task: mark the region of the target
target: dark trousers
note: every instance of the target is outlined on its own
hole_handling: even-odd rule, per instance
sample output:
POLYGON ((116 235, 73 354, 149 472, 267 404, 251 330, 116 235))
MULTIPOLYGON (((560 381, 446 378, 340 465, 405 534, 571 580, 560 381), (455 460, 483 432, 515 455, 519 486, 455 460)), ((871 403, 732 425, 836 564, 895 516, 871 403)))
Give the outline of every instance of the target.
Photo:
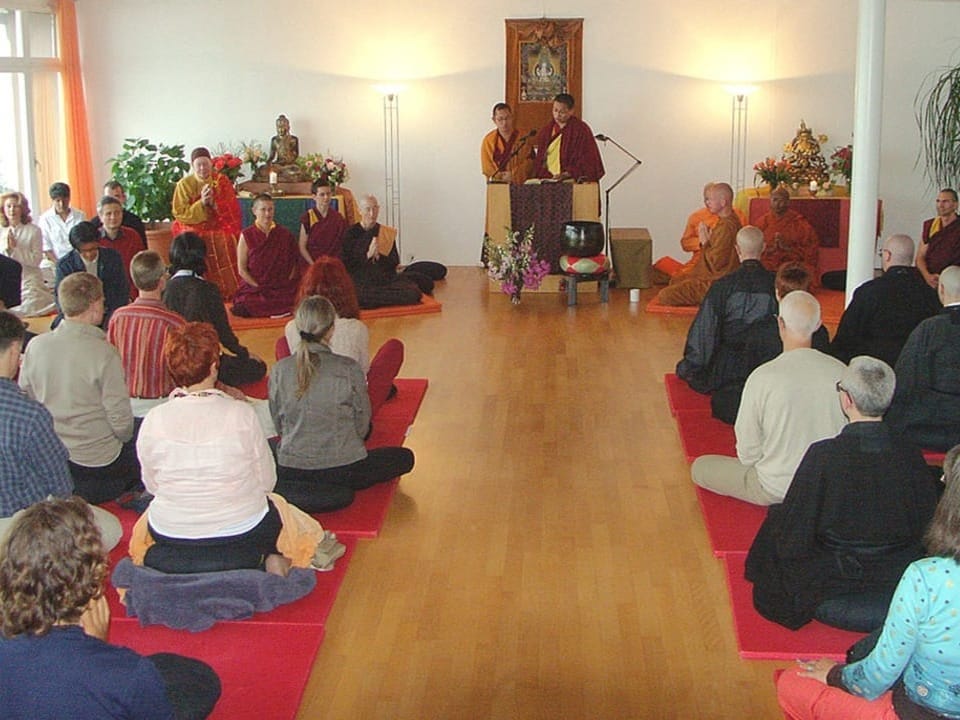
POLYGON ((221 694, 221 683, 214 670, 204 662, 191 658, 169 653, 158 653, 147 657, 155 665, 165 684, 167 697, 173 709, 177 720, 202 720, 210 715, 221 694))
POLYGON ((331 468, 308 470, 278 466, 278 479, 275 491, 293 504, 307 512, 325 512, 346 507, 353 499, 354 492, 408 473, 414 467, 414 453, 408 449, 401 447, 384 447, 370 450, 366 458, 348 465, 331 468))
POLYGON ((281 519, 274 505, 268 499, 268 512, 256 527, 242 534, 223 537, 192 539, 170 538, 159 533, 150 526, 150 533, 156 543, 147 550, 143 564, 164 573, 180 573, 184 574, 242 569, 262 569, 267 555, 277 554, 276 542, 282 527, 281 519))
POLYGON ((257 382, 265 376, 267 369, 266 363, 253 358, 243 359, 233 355, 221 354, 218 378, 222 383, 235 387, 257 382))
POLYGON ((99 467, 82 466, 70 461, 69 466, 74 483, 74 492, 91 504, 98 504, 116 499, 125 492, 141 487, 141 472, 134 441, 133 438, 123 445, 120 454, 110 465, 99 467))

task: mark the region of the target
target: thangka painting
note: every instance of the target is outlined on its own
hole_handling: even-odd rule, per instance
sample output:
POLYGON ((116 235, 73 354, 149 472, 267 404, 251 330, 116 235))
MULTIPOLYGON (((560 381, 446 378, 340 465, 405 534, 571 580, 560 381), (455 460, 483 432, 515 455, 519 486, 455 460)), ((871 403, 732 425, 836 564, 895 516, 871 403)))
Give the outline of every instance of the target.
POLYGON ((538 128, 550 121, 553 99, 558 93, 572 94, 577 102, 578 114, 582 113, 581 83, 582 77, 582 19, 541 19, 537 20, 506 20, 506 84, 505 99, 513 108, 518 128, 538 128))

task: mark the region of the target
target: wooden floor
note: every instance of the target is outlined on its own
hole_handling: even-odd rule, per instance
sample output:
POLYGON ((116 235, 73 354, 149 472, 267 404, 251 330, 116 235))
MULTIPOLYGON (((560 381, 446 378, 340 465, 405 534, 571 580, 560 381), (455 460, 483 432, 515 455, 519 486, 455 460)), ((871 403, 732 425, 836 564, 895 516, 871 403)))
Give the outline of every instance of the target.
MULTIPOLYGON (((779 718, 770 674, 784 663, 739 660, 720 562, 711 555, 685 462, 665 400, 662 378, 677 362, 690 318, 647 315, 642 308, 654 291, 643 291, 641 304, 629 305, 626 291, 612 290, 609 306, 600 305, 596 294, 584 294, 580 306, 568 309, 556 294, 530 294, 516 307, 503 295, 489 293, 481 269, 455 267, 435 295, 444 305, 440 314, 374 321, 370 329, 373 346, 395 335, 407 345, 402 377, 428 377, 431 386, 406 444, 416 452, 417 466, 402 481, 380 538, 360 543, 332 613, 298 717, 305 719, 481 719, 779 718)), ((277 329, 245 332, 241 340, 270 360, 277 329)))

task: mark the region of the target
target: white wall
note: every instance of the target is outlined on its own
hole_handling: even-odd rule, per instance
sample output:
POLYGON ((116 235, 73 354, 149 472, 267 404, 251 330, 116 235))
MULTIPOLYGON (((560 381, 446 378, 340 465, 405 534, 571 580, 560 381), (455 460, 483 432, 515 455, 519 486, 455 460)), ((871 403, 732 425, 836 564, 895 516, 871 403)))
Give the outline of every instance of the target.
MULTIPOLYGON (((829 135, 824 154, 852 139, 856 8, 854 0, 744 1, 574 0, 452 3, 447 0, 372 0, 351 5, 302 0, 267 3, 251 0, 80 0, 77 4, 95 167, 106 180, 106 159, 119 149, 123 137, 140 136, 189 147, 255 139, 267 145, 277 113, 286 113, 304 152, 334 151, 348 162, 353 192, 383 192, 382 102, 372 85, 391 80, 406 83, 400 102, 404 262, 410 254, 455 265, 475 264, 483 234, 484 187, 477 156, 481 136, 490 128, 489 107, 502 98, 504 82, 504 18, 584 17, 582 114, 595 132, 608 134, 645 161, 612 195, 611 225, 650 227, 657 255, 677 253, 679 233, 706 180, 728 178, 731 104, 724 83, 751 82, 760 88, 750 99, 748 163, 779 154, 803 118, 815 132, 829 135)), ((932 214, 934 193, 914 164, 919 146, 912 100, 928 72, 960 57, 960 1, 888 0, 882 159, 880 193, 885 203, 886 231, 918 234, 921 220, 932 214)), ((601 148, 607 168, 604 188, 630 165, 612 144, 601 148)))

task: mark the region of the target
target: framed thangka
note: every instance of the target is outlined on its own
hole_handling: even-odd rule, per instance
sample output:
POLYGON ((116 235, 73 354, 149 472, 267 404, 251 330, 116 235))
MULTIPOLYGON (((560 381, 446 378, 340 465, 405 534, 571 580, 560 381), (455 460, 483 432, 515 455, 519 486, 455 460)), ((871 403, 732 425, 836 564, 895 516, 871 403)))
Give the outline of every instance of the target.
POLYGON ((582 113, 581 85, 582 81, 582 19, 544 19, 537 20, 506 20, 506 68, 505 99, 514 109, 516 127, 524 129, 539 129, 550 121, 554 95, 568 93, 575 97, 578 116, 582 113))

